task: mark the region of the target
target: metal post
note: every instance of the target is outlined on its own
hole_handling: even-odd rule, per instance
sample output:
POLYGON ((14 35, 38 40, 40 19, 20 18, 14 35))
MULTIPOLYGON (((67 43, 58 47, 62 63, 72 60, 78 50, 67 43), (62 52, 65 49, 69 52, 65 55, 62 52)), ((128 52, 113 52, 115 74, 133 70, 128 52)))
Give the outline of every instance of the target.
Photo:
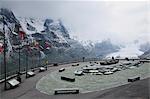
POLYGON ((19 68, 18 66, 19 70, 19 71, 18 71, 20 75, 20 45, 19 46, 19 68))
POLYGON ((5 30, 5 26, 4 15, 3 18, 3 27, 4 39, 3 38, 4 42, 4 72, 5 76, 4 79, 5 77, 4 87, 5 91, 7 88, 7 84, 6 86, 7 81, 6 83, 7 77, 7 73, 6 60, 6 43, 5 30))
POLYGON ((85 57, 82 58, 84 63, 85 60, 85 57))
MULTIPOLYGON (((18 75, 17 79, 20 83, 21 82, 21 78, 20 75, 21 71, 20 66, 20 60, 21 62, 20 58, 20 54, 21 54, 20 50, 21 48, 20 43, 21 43, 19 38, 19 62, 18 71, 18 75)), ((19 28, 20 28, 18 24, 17 27, 18 30, 17 31, 19 35, 19 28)))
MULTIPOLYGON (((26 78, 27 78, 28 66, 28 50, 26 52, 26 78)), ((25 46, 28 47, 28 46, 29 45, 25 46)), ((25 48, 27 49, 29 48, 25 48)))
POLYGON ((41 62, 40 61, 40 48, 39 51, 39 67, 41 62))

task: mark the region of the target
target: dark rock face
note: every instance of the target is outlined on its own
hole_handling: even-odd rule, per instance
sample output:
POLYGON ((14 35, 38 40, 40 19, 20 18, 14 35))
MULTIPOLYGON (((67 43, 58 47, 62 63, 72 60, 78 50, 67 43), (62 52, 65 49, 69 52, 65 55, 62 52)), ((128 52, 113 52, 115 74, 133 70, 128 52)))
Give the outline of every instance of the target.
POLYGON ((27 29, 31 31, 35 31, 35 27, 34 27, 28 23, 27 24, 27 29))
POLYGON ((61 27, 61 29, 60 29, 62 33, 63 36, 70 39, 70 38, 69 34, 67 30, 64 26, 60 20, 60 23, 59 23, 61 27))
POLYGON ((11 23, 15 23, 18 24, 19 22, 16 18, 12 11, 4 8, 1 8, 0 11, 0 15, 2 15, 6 17, 7 22, 11 23))
POLYGON ((53 20, 51 19, 46 19, 44 25, 48 30, 48 26, 49 27, 52 22, 53 24, 53 20))
POLYGON ((46 27, 45 31, 49 32, 50 31, 59 31, 63 37, 70 39, 69 33, 68 32, 64 25, 62 24, 61 20, 58 20, 57 24, 56 22, 55 22, 51 19, 46 19, 44 23, 45 28, 46 27))

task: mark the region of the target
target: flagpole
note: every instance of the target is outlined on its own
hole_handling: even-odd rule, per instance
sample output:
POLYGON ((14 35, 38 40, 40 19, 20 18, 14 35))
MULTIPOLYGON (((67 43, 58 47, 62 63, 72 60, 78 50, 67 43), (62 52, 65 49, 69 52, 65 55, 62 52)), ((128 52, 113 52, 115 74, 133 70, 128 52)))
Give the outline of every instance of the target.
MULTIPOLYGON (((19 77, 20 75, 20 63, 21 59, 20 61, 20 53, 21 55, 20 50, 21 46, 20 48, 21 41, 20 43, 21 38, 20 36, 19 43, 19 77)), ((17 24, 17 26, 18 31, 17 29, 18 33, 19 35, 19 26, 17 24)))
POLYGON ((27 40, 26 51, 27 49, 26 54, 26 78, 27 78, 28 66, 28 42, 27 40))
POLYGON ((20 44, 19 46, 19 75, 20 73, 20 44))
MULTIPOLYGON (((20 72, 21 74, 20 69, 21 71, 20 66, 20 60, 21 62, 20 57, 21 52, 20 51, 21 48, 20 43, 21 43, 20 40, 22 39, 19 39, 19 62, 18 71, 18 75, 17 79, 20 83, 21 81, 20 72)), ((17 25, 17 31, 19 35, 19 28, 20 28, 18 24, 17 25)))
POLYGON ((3 38, 4 42, 4 75, 5 73, 4 78, 5 79, 4 86, 5 91, 7 88, 7 84, 6 86, 7 81, 6 83, 7 77, 7 73, 6 60, 6 43, 5 30, 5 26, 4 15, 3 18, 3 27, 4 39, 3 38))
POLYGON ((40 48, 39 50, 39 67, 40 65, 40 48))

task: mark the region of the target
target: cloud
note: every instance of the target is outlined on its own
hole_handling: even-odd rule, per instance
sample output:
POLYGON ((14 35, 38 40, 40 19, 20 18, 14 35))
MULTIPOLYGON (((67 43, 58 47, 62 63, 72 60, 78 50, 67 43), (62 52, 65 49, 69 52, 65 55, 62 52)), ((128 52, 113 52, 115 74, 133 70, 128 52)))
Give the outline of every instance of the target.
POLYGON ((102 1, 100 2, 92 1, 94 2, 84 1, 37 1, 39 2, 31 1, 7 1, 5 2, 3 1, 2 7, 8 7, 14 11, 16 15, 21 16, 31 17, 50 18, 57 19, 61 19, 67 27, 71 33, 71 35, 75 35, 81 40, 85 40, 100 41, 108 38, 117 43, 128 43, 133 41, 137 39, 143 40, 147 40, 148 42, 150 31, 150 17, 149 19, 150 13, 150 4, 148 1, 142 2, 138 1, 136 2, 107 2, 102 1))

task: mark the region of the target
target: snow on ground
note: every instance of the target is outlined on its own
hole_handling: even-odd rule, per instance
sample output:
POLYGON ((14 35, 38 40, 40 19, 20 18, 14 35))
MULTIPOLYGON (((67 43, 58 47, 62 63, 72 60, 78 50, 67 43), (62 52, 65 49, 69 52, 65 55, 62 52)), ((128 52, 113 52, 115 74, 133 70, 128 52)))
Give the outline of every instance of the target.
POLYGON ((145 52, 140 51, 138 47, 138 46, 135 45, 135 44, 132 44, 128 45, 126 47, 122 48, 117 52, 112 53, 106 56, 106 58, 108 58, 112 57, 112 56, 116 58, 116 57, 119 58, 127 58, 125 57, 132 58, 139 58, 137 57, 141 55, 145 52))

